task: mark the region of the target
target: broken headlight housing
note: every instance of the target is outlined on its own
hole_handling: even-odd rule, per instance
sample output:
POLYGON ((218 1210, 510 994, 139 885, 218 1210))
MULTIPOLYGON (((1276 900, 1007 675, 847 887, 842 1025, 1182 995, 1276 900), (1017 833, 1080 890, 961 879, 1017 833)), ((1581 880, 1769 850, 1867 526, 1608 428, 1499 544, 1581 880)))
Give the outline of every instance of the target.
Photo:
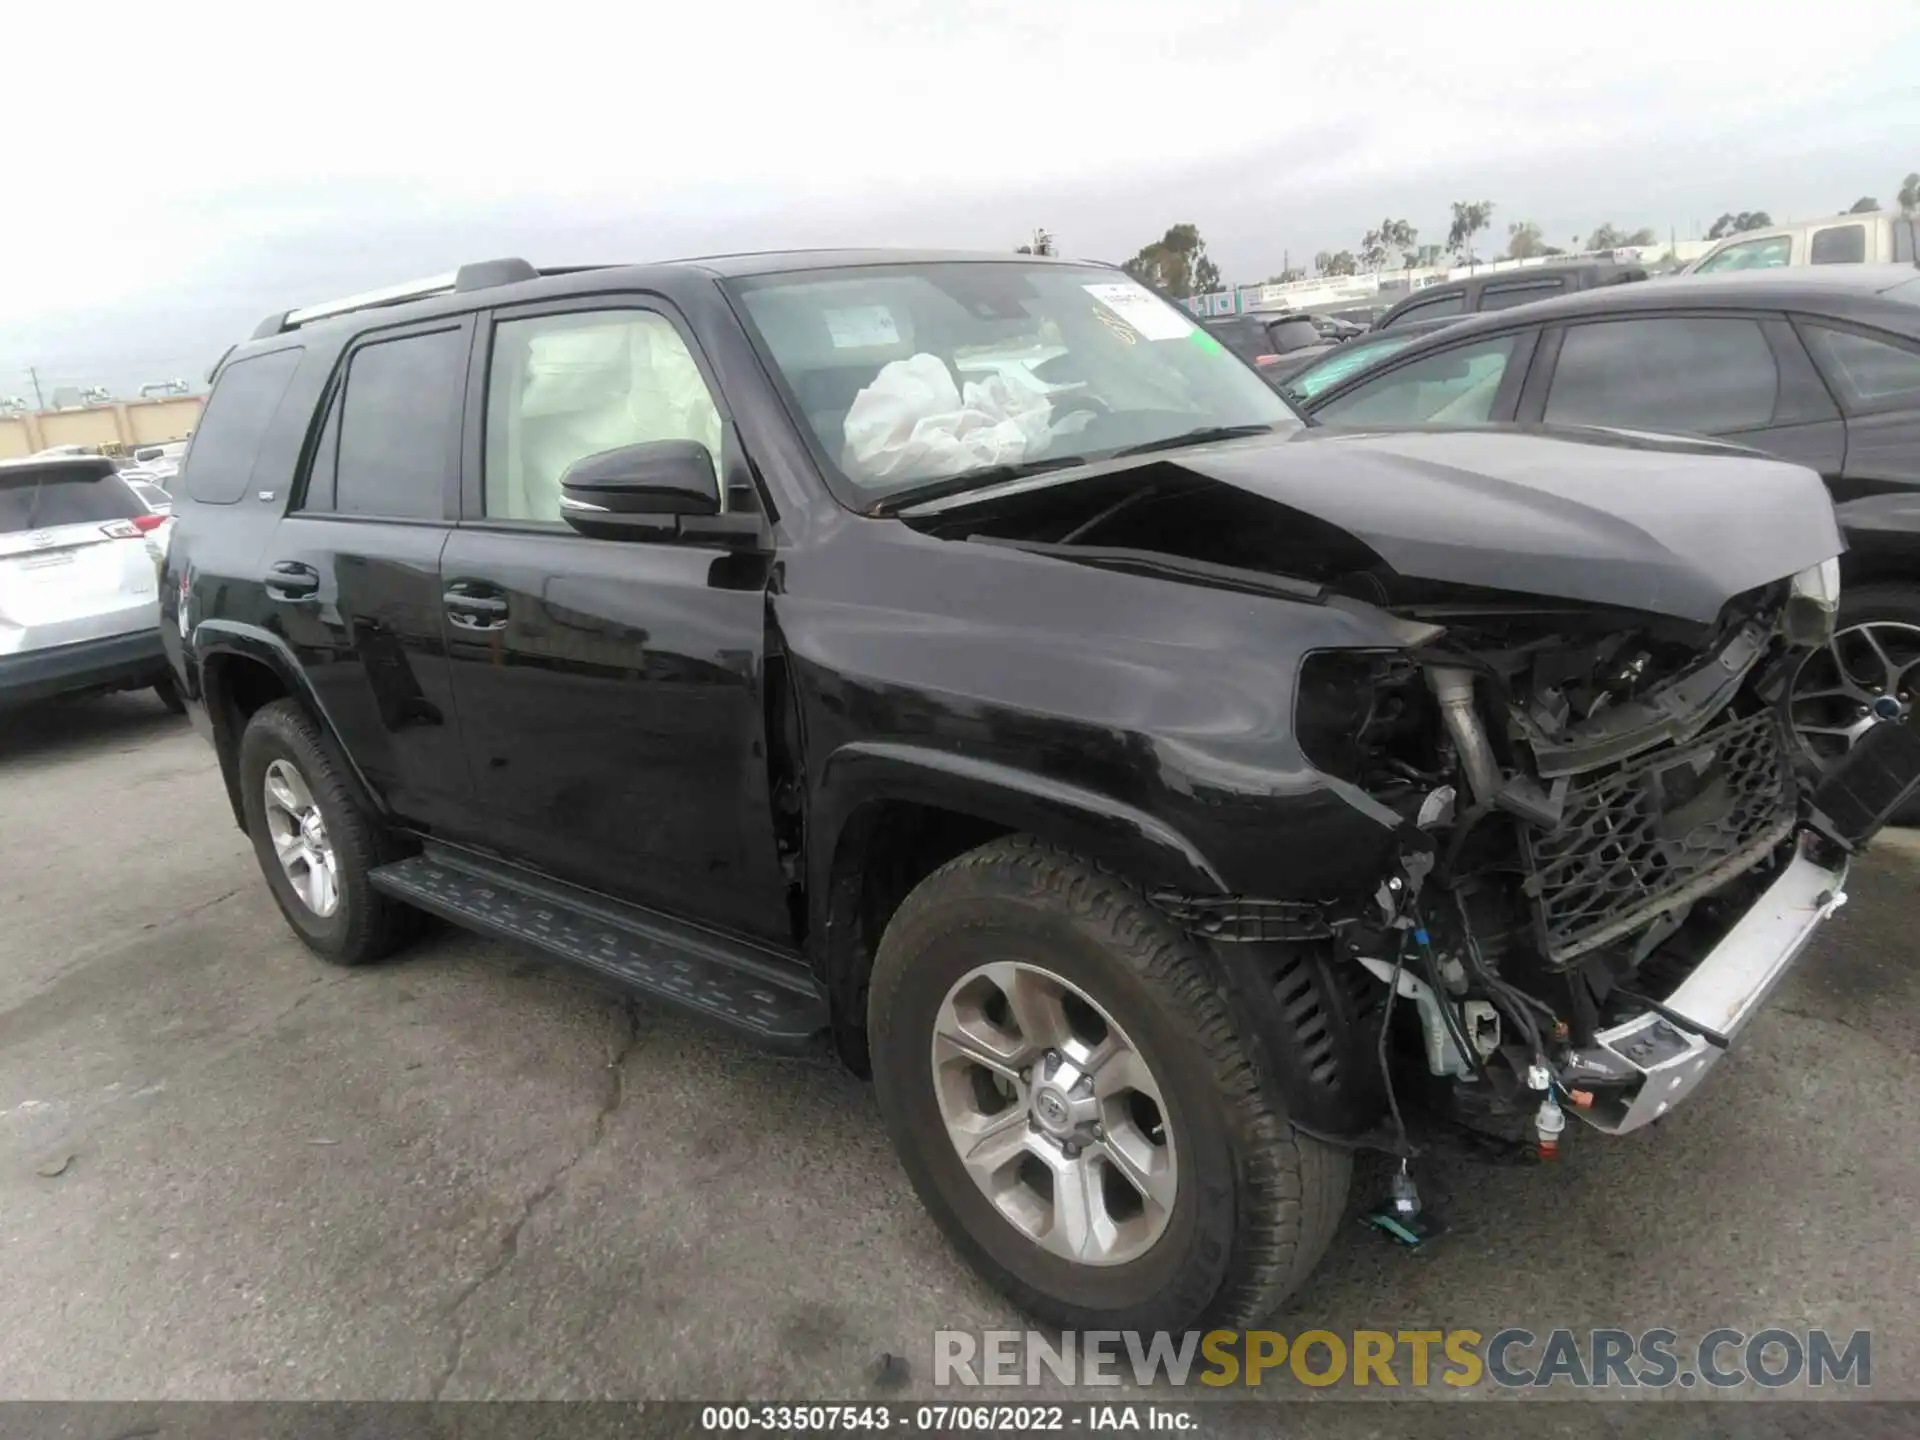
POLYGON ((1789 594, 1782 618, 1782 631, 1790 644, 1802 647, 1816 647, 1826 644, 1833 636, 1840 593, 1840 568, 1837 556, 1798 573, 1790 581, 1789 594))

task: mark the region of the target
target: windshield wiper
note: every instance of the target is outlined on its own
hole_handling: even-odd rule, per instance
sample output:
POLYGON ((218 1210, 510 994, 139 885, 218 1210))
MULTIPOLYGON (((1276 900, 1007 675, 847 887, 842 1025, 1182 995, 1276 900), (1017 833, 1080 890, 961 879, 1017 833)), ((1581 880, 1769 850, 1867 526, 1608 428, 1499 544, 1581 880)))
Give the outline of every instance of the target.
POLYGON ((1215 441, 1276 433, 1274 424, 1243 424, 1201 427, 1174 435, 1123 447, 1111 453, 1115 458, 1180 448, 1215 441))
POLYGON ((863 513, 883 518, 910 506, 962 493, 1004 481, 1090 463, 1092 457, 1077 455, 1043 457, 1016 463, 980 467, 908 487, 891 493, 872 502, 863 513))

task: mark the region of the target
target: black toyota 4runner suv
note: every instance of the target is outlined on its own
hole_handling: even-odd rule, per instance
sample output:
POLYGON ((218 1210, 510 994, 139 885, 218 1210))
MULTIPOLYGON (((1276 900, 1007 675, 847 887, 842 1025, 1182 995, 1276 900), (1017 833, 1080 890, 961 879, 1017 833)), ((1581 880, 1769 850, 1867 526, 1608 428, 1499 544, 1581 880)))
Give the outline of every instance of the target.
POLYGON ((1840 537, 1813 472, 1717 445, 1589 433, 1318 433, 1189 317, 1110 268, 1034 257, 812 252, 546 273, 517 260, 468 266, 443 281, 274 316, 224 358, 184 469, 161 587, 165 644, 278 904, 308 947, 342 965, 388 955, 425 911, 539 949, 780 1047, 830 1043, 865 1074, 921 1198, 965 1257, 1031 1312, 1069 1328, 1179 1329, 1259 1318, 1307 1276, 1341 1216, 1356 1148, 1407 1156, 1461 1133, 1551 1156, 1570 1115, 1603 1133, 1634 1131, 1686 1099, 1837 904, 1850 855, 1916 783, 1913 730, 1884 724, 1823 780, 1797 757, 1778 703, 1802 655, 1831 632, 1840 537))

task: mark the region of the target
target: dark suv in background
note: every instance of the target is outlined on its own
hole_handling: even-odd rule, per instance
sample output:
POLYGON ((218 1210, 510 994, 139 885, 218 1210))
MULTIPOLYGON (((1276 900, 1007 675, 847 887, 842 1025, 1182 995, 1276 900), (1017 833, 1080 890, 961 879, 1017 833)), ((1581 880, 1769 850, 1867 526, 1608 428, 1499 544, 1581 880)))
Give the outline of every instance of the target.
POLYGON ((423 910, 530 946, 778 1047, 830 1042, 875 1083, 879 1112, 923 1202, 962 1253, 1019 1303, 1066 1329, 1189 1330, 1259 1318, 1304 1280, 1341 1221, 1354 1147, 1411 1155, 1433 1134, 1469 1125, 1507 1154, 1557 1151, 1569 1111, 1602 1133, 1632 1132, 1687 1099, 1835 905, 1853 852, 1920 778, 1892 725, 1818 785, 1799 768, 1776 702, 1781 674, 1831 630, 1840 539, 1819 477, 1796 465, 1689 443, 1462 433, 1336 437, 1305 429, 1278 395, 1185 314, 1111 268, 1036 257, 814 252, 544 273, 519 260, 468 266, 439 282, 275 315, 224 360, 183 470, 161 583, 161 635, 272 893, 294 932, 323 959, 356 965, 395 950, 423 910))
POLYGON ((1566 294, 1647 279, 1648 271, 1640 265, 1602 260, 1557 261, 1479 274, 1429 285, 1395 304, 1375 323, 1374 330, 1386 330, 1414 320, 1429 320, 1507 309, 1566 294))

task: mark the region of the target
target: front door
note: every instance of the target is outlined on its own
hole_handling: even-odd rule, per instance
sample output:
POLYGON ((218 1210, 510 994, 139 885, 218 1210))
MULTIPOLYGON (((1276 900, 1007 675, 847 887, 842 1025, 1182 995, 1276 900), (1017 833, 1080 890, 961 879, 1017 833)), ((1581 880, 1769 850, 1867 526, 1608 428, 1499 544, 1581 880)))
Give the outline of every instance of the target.
POLYGON ((473 793, 456 726, 442 615, 440 564, 457 505, 459 420, 472 322, 462 319, 402 332, 385 332, 349 350, 335 382, 320 440, 294 506, 264 549, 258 565, 275 627, 297 651, 323 708, 377 795, 404 824, 454 838, 472 834, 473 793))
POLYGON ((649 300, 600 301, 594 307, 524 308, 500 312, 470 381, 466 517, 441 555, 453 685, 469 765, 484 806, 485 844, 507 857, 617 897, 764 939, 791 942, 792 932, 769 803, 762 687, 769 559, 691 543, 590 540, 559 521, 559 478, 572 461, 599 451, 652 440, 689 438, 710 446, 721 477, 744 480, 744 467, 690 338, 672 315, 649 300))

